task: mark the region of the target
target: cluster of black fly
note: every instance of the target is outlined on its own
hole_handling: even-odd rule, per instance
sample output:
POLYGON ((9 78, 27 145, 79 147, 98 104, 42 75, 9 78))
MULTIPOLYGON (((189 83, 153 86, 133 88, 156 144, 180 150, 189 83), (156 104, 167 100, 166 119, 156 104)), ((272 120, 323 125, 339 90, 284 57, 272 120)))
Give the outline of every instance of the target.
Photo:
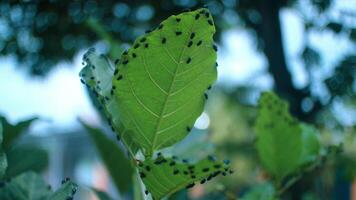
MULTIPOLYGON (((160 167, 166 167, 165 171, 171 168, 173 177, 180 175, 184 177, 188 183, 186 186, 187 189, 191 188, 195 186, 196 182, 203 184, 215 177, 219 175, 225 176, 228 174, 232 174, 233 172, 229 167, 229 161, 225 160, 223 164, 216 161, 216 158, 213 156, 208 156, 208 160, 212 162, 205 167, 197 169, 197 168, 194 164, 190 164, 187 159, 180 159, 176 156, 172 156, 171 159, 166 159, 161 153, 157 153, 156 157, 151 164, 142 164, 144 163, 138 160, 139 172, 140 177, 144 180, 148 177, 150 173, 154 176, 155 171, 160 167)), ((149 191, 145 189, 145 194, 148 195, 149 191)))

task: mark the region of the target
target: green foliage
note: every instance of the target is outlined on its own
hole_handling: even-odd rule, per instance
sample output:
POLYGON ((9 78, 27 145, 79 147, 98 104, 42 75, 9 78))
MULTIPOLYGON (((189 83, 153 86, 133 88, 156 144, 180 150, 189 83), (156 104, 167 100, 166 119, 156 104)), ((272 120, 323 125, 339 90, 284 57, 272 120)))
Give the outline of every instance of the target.
POLYGON ((160 199, 166 196, 168 196, 184 188, 188 188, 192 187, 196 184, 202 184, 221 174, 221 175, 225 176, 227 174, 232 172, 227 163, 216 161, 213 157, 209 157, 200 161, 196 163, 189 163, 185 159, 181 160, 175 157, 168 158, 163 156, 160 154, 154 159, 147 159, 144 161, 139 163, 139 172, 140 176, 144 183, 148 191, 146 193, 150 192, 154 200, 155 199, 160 199))
POLYGON ((262 94, 259 101, 260 111, 256 124, 257 142, 257 149, 261 162, 269 173, 275 177, 277 181, 281 181, 285 177, 298 170, 301 166, 315 161, 320 154, 320 143, 317 131, 309 125, 300 123, 289 114, 287 103, 278 98, 275 94, 268 92, 262 94))
POLYGON ((256 124, 257 142, 257 148, 260 160, 266 169, 275 177, 280 180, 285 176, 296 170, 299 166, 302 152, 302 130, 295 118, 292 118, 288 112, 288 107, 287 103, 281 100, 273 93, 263 93, 259 101, 260 111, 256 124))
POLYGON ((94 103, 97 104, 99 109, 108 121, 112 128, 121 138, 123 142, 132 156, 137 152, 137 147, 130 136, 130 131, 123 128, 118 112, 117 103, 113 98, 108 98, 111 96, 112 84, 112 79, 114 72, 114 68, 110 62, 105 56, 96 54, 94 49, 89 49, 87 53, 83 57, 84 61, 86 62, 86 66, 81 70, 80 75, 91 93, 93 97, 94 103))
MULTIPOLYGON (((121 136, 129 135, 146 155, 151 155, 154 151, 174 144, 182 139, 188 134, 196 119, 203 111, 206 89, 216 80, 216 70, 215 66, 216 54, 214 50, 212 37, 215 31, 210 13, 205 9, 201 9, 173 16, 162 22, 158 28, 142 37, 138 38, 132 47, 122 55, 114 74, 112 87, 109 95, 107 89, 110 84, 107 79, 100 79, 100 75, 96 74, 91 82, 86 80, 87 84, 97 91, 107 102, 103 100, 112 117, 113 126, 119 129, 121 136)), ((93 53, 89 53, 84 60, 90 62, 81 73, 83 78, 90 78, 87 72, 90 66, 94 72, 103 73, 104 78, 105 71, 100 71, 96 68, 105 69, 100 65, 95 65, 89 57, 94 57, 93 53)))
POLYGON ((7 161, 6 155, 4 151, 3 150, 2 146, 3 142, 3 127, 1 121, 0 122, 0 179, 4 176, 7 166, 8 166, 7 161))
POLYGON ((73 196, 77 189, 76 185, 70 181, 65 182, 57 191, 53 193, 49 187, 45 183, 40 176, 32 172, 28 172, 18 176, 3 184, 5 184, 0 191, 0 199, 5 200, 30 200, 28 199, 35 200, 63 200, 73 196))
POLYGON ((9 123, 8 122, 5 117, 1 116, 0 115, 0 120, 3 124, 4 136, 3 147, 5 150, 5 151, 9 150, 14 141, 19 137, 20 137, 22 133, 28 129, 32 122, 38 119, 37 117, 33 117, 29 119, 22 121, 14 125, 13 125, 9 123))
POLYGON ((253 187, 250 191, 241 198, 241 200, 276 200, 275 195, 275 190, 272 184, 268 183, 264 183, 264 184, 257 185, 253 187))
POLYGON ((7 169, 6 174, 4 178, 10 178, 18 175, 27 171, 41 172, 42 171, 47 167, 48 163, 48 155, 46 151, 37 147, 33 146, 21 146, 19 147, 13 148, 7 152, 8 164, 9 167, 7 169))
MULTIPOLYGON (((171 158, 158 157, 154 160, 152 156, 155 151, 171 146, 182 140, 189 133, 195 122, 202 112, 207 96, 206 92, 216 79, 217 74, 216 65, 216 46, 214 46, 213 37, 215 30, 211 15, 207 9, 200 9, 172 16, 165 20, 154 30, 137 39, 131 48, 124 52, 119 60, 115 61, 115 69, 105 56, 96 54, 94 49, 90 49, 83 57, 86 65, 80 73, 83 82, 90 90, 111 127, 120 137, 131 154, 132 158, 136 157, 137 150, 144 154, 145 159, 139 163, 146 168, 139 168, 140 175, 148 190, 156 199, 168 196, 193 183, 214 177, 221 173, 225 175, 229 169, 227 165, 210 159, 204 159, 194 164, 196 172, 190 172, 187 168, 189 164, 179 162, 171 158), (154 164, 159 158, 167 162, 159 165, 154 164), (169 181, 163 185, 157 184, 157 180, 169 181), (147 170, 146 166, 150 168, 146 178, 142 175, 147 170), (182 174, 173 174, 177 169, 182 174), (173 166, 166 163, 178 162, 173 166)), ((99 150, 105 148, 100 146, 99 150)))
POLYGON ((95 145, 107 169, 110 174, 113 181, 117 187, 118 191, 123 192, 127 192, 130 188, 132 181, 133 167, 122 151, 115 142, 106 137, 104 133, 98 129, 92 127, 82 122, 82 124, 86 129, 88 133, 95 145))
POLYGON ((215 65, 216 59, 216 53, 213 48, 213 35, 215 31, 210 14, 206 9, 200 9, 195 11, 173 16, 162 22, 157 29, 137 39, 132 47, 124 53, 117 67, 118 72, 113 80, 113 84, 118 92, 113 97, 118 101, 118 107, 125 128, 131 130, 133 139, 147 155, 151 155, 155 151, 174 144, 184 138, 190 131, 195 121, 203 111, 205 99, 204 94, 208 87, 215 81, 217 73, 215 65), (210 20, 211 25, 207 22, 210 20))
POLYGON ((301 164, 307 164, 312 162, 315 161, 320 154, 321 147, 320 143, 319 134, 318 130, 313 127, 313 126, 303 123, 300 124, 300 125, 302 129, 302 143, 303 141, 302 150, 302 157, 301 164))

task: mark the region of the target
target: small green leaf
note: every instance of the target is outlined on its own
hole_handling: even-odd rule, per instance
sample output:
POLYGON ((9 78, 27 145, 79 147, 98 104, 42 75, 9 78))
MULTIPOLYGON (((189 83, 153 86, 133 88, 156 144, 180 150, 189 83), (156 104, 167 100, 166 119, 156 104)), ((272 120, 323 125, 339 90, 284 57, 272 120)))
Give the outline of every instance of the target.
POLYGON ((9 150, 15 139, 17 139, 22 133, 28 129, 32 122, 38 119, 38 117, 33 117, 29 119, 22 121, 14 125, 13 125, 9 123, 8 122, 5 117, 1 116, 0 115, 0 120, 3 124, 3 129, 4 133, 3 138, 4 136, 3 147, 5 150, 5 151, 9 150))
POLYGON ((100 156, 106 167, 111 176, 111 177, 117 188, 121 192, 126 192, 130 189, 132 181, 133 168, 130 162, 126 157, 123 152, 118 146, 115 142, 106 137, 104 133, 98 129, 92 127, 82 122, 82 124, 86 129, 88 131, 89 135, 94 143, 98 152, 99 152, 100 156))
POLYGON ((320 147, 319 134, 317 130, 313 126, 303 123, 300 124, 300 125, 302 129, 303 136, 302 137, 303 144, 302 153, 301 164, 304 164, 309 163, 315 161, 320 154, 320 147))
POLYGON ((6 172, 5 178, 10 178, 18 175, 24 172, 29 171, 40 172, 46 168, 48 164, 48 155, 46 151, 37 147, 33 146, 29 146, 25 147, 21 146, 22 147, 17 147, 12 149, 8 151, 7 155, 8 161, 8 168, 6 172))
POLYGON ((288 106, 286 102, 278 98, 275 94, 268 92, 262 94, 259 103, 260 109, 256 124, 257 142, 256 144, 259 157, 264 167, 275 177, 280 180, 287 175, 295 171, 299 167, 303 150, 302 149, 302 131, 298 121, 291 116, 288 111, 288 106))
POLYGON ((155 159, 147 159, 144 161, 139 163, 139 174, 147 189, 146 194, 151 193, 153 199, 160 199, 166 196, 169 196, 178 191, 184 188, 189 188, 194 186, 194 184, 202 184, 219 175, 225 175, 232 172, 227 163, 220 162, 211 157, 202 160, 196 163, 189 163, 184 160, 180 160, 174 157, 170 158, 162 157, 164 156, 160 155, 155 159))
POLYGON ((274 198, 275 192, 275 190, 272 184, 268 183, 264 183, 266 184, 262 184, 254 186, 248 193, 243 196, 240 200, 276 200, 275 196, 274 198))

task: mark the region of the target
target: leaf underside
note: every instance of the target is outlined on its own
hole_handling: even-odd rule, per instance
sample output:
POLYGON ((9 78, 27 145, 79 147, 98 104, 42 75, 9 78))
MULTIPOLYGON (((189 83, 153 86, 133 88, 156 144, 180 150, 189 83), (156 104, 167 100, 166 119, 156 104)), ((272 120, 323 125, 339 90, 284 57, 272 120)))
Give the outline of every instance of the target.
POLYGON ((260 109, 256 124, 257 144, 256 142, 259 157, 263 165, 272 175, 278 179, 280 179, 292 172, 296 170, 300 163, 302 154, 302 132, 297 120, 293 118, 289 113, 287 103, 279 98, 274 94, 270 92, 262 93, 259 103, 260 109))
POLYGON ((113 79, 113 85, 117 91, 113 97, 117 102, 122 121, 125 128, 132 131, 131 135, 136 143, 144 150, 145 154, 152 155, 154 151, 172 145, 184 138, 189 132, 195 121, 203 111, 205 100, 205 90, 216 80, 217 72, 215 65, 216 59, 216 53, 213 47, 213 36, 215 30, 210 13, 207 9, 198 9, 198 10, 173 16, 164 21, 153 31, 137 39, 131 48, 123 54, 117 68, 118 72, 113 79))
POLYGON ((84 59, 88 65, 80 72, 83 80, 97 95, 102 103, 114 128, 120 135, 136 145, 148 156, 153 155, 153 151, 175 144, 186 136, 203 110, 207 89, 216 79, 217 74, 216 65, 216 48, 213 43, 213 36, 215 29, 210 13, 206 8, 170 17, 161 23, 158 28, 137 39, 131 48, 124 52, 115 69, 110 67, 110 62, 103 56, 96 55, 93 50, 89 50, 84 59), (93 63, 94 58, 104 61, 93 63), (109 69, 104 71, 101 67, 109 69))
POLYGON ((95 49, 91 48, 84 54, 83 59, 86 63, 86 66, 81 70, 80 75, 83 81, 99 105, 99 110, 101 110, 109 124, 112 128, 121 138, 124 144, 128 150, 133 155, 136 153, 138 148, 128 133, 130 132, 125 130, 120 120, 119 113, 117 108, 117 104, 111 96, 112 86, 112 80, 114 72, 114 68, 109 60, 103 55, 98 55, 95 51, 95 49))
POLYGON ((206 182, 219 175, 223 175, 224 176, 229 173, 232 173, 232 171, 229 167, 229 165, 222 162, 216 161, 213 157, 209 157, 202 160, 196 163, 188 163, 185 159, 182 160, 175 157, 166 158, 160 155, 153 159, 147 159, 139 164, 139 172, 140 176, 146 187, 147 191, 145 192, 147 195, 150 193, 154 199, 160 199, 166 196, 168 196, 184 188, 188 188, 192 187, 196 184, 203 184, 206 182))

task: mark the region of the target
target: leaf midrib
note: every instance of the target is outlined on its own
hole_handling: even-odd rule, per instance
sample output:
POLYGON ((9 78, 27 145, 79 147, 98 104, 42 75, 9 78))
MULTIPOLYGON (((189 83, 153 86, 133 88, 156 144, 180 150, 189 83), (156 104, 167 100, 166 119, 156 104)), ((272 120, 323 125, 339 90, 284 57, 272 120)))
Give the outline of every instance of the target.
MULTIPOLYGON (((159 129, 165 112, 168 100, 172 91, 172 87, 174 82, 177 75, 177 73, 181 63, 182 56, 184 53, 187 47, 185 44, 184 47, 180 54, 178 62, 177 62, 175 71, 173 75, 173 78, 169 87, 164 103, 162 110, 159 116, 159 118, 154 135, 154 136, 151 148, 149 152, 149 155, 153 155, 153 152, 155 148, 159 129)), ((190 32, 191 32, 196 23, 196 19, 191 25, 190 32)), ((168 52, 168 50, 165 45, 164 47, 168 52)), ((163 30, 162 28, 162 32, 164 32, 163 30)), ((189 41, 189 36, 188 39, 189 41)), ((174 60, 173 57, 172 59, 174 60)))

